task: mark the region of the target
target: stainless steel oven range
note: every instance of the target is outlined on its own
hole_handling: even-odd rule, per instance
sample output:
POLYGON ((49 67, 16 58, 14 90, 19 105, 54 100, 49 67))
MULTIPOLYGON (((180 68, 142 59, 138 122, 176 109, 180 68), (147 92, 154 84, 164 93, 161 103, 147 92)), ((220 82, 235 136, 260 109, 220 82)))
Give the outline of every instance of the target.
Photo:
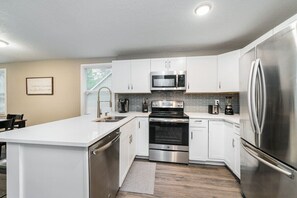
POLYGON ((189 118, 184 112, 184 101, 152 101, 151 106, 152 108, 152 112, 149 116, 149 160, 154 161, 158 161, 180 163, 189 163, 189 118))

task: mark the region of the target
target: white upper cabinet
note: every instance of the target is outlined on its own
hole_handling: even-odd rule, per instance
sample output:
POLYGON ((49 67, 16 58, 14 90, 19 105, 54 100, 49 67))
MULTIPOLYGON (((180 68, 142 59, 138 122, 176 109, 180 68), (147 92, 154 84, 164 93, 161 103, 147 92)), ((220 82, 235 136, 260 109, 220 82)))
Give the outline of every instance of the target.
POLYGON ((130 91, 130 71, 131 61, 129 60, 126 60, 122 61, 113 61, 112 64, 112 89, 114 93, 125 93, 130 91))
POLYGON ((184 57, 178 57, 176 58, 165 58, 155 59, 151 59, 151 70, 152 72, 159 71, 185 71, 186 69, 186 58, 184 57))
POLYGON ((139 60, 132 60, 131 63, 131 92, 136 93, 150 93, 150 60, 148 59, 143 59, 139 60))
POLYGON ((112 64, 112 84, 113 92, 116 93, 150 93, 150 59, 144 59, 142 60, 133 60, 113 61, 112 64))
POLYGON ((218 56, 218 92, 239 92, 239 66, 240 50, 236 50, 236 51, 229 52, 218 56))
POLYGON ((187 57, 187 83, 188 81, 187 88, 187 93, 203 93, 217 92, 217 56, 202 56, 200 57, 187 57))

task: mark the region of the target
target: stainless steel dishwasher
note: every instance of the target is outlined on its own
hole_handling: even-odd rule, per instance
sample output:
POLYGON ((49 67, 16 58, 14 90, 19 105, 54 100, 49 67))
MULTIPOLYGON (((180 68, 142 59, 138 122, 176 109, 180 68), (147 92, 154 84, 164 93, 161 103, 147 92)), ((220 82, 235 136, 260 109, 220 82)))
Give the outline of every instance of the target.
POLYGON ((89 147, 89 174, 90 198, 115 198, 119 187, 119 141, 120 135, 119 128, 89 147))

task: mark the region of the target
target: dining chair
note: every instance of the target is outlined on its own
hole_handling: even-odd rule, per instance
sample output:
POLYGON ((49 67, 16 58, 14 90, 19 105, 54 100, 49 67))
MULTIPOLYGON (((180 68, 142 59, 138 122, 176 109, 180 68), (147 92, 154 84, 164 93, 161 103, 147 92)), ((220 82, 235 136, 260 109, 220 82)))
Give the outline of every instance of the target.
MULTIPOLYGON (((6 119, 12 119, 19 120, 23 120, 24 114, 7 114, 6 119)), ((21 126, 17 123, 15 123, 14 126, 14 128, 20 128, 23 126, 21 126)))
POLYGON ((12 119, 12 118, 20 120, 24 119, 23 118, 24 114, 7 114, 6 118, 8 119, 12 119))
MULTIPOLYGON (((6 120, 0 121, 0 130, 6 131, 13 130, 14 128, 14 120, 15 120, 13 117, 12 119, 8 119, 6 120)), ((6 142, 0 142, 0 157, 1 159, 2 151, 2 146, 6 146, 6 142)))

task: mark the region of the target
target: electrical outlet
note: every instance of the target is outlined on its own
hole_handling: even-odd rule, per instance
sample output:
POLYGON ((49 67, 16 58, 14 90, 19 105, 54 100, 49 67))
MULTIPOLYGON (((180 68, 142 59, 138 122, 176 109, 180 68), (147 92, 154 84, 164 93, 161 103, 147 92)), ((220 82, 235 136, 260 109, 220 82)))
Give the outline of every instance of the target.
POLYGON ((219 100, 215 100, 215 105, 219 105, 219 100))

